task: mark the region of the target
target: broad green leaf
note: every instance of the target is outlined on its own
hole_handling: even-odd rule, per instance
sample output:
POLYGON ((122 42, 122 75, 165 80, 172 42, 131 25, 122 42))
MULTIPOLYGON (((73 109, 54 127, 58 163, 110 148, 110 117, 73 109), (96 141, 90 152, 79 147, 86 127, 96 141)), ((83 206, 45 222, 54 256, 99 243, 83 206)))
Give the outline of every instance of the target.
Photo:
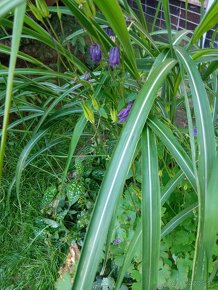
POLYGON ((216 0, 214 0, 212 5, 199 24, 196 28, 193 34, 192 41, 191 39, 191 44, 195 43, 204 33, 208 31, 215 26, 218 22, 218 1, 216 0))
POLYGON ((124 185, 128 170, 132 160, 136 146, 138 142, 144 125, 158 91, 163 81, 170 72, 176 63, 174 60, 168 59, 154 69, 148 78, 145 84, 137 97, 131 112, 120 136, 117 146, 105 175, 95 206, 84 244, 75 279, 74 286, 74 290, 79 290, 83 289, 90 290, 92 285, 104 245, 114 209, 124 185))
POLYGON ((142 201, 141 205, 142 219, 142 281, 144 289, 157 290, 158 273, 158 269, 160 250, 161 217, 161 211, 160 190, 158 168, 158 157, 157 153, 156 142, 154 134, 149 127, 148 127, 143 130, 141 141, 142 159, 142 201))

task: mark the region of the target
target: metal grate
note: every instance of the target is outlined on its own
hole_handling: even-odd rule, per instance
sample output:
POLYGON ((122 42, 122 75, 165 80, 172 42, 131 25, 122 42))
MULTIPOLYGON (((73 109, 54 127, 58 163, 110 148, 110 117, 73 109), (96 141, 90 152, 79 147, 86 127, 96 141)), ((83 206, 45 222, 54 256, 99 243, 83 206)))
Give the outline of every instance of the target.
MULTIPOLYGON (((193 31, 199 23, 200 19, 200 7, 198 1, 189 1, 188 7, 188 11, 186 12, 185 2, 177 0, 169 0, 169 4, 171 19, 172 29, 179 30, 186 28, 193 31), (191 4, 195 2, 195 5, 191 4)), ((141 0, 144 12, 145 12, 147 23, 151 25, 153 23, 154 17, 158 4, 158 0, 141 0)), ((208 47, 213 36, 216 32, 216 35, 214 45, 216 47, 218 47, 218 35, 215 29, 211 29, 206 35, 204 46, 208 47)), ((165 28, 165 23, 163 10, 161 5, 156 24, 156 28, 165 28)), ((138 8, 134 0, 129 0, 130 4, 136 12, 138 8)))

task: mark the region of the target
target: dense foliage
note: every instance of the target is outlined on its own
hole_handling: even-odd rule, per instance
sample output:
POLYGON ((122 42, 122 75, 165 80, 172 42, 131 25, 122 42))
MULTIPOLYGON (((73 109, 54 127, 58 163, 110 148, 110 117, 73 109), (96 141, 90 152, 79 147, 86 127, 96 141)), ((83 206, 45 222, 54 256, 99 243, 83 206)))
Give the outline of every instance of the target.
POLYGON ((155 22, 151 25, 146 22, 140 0, 136 1, 139 13, 135 13, 126 0, 64 0, 49 8, 45 1, 3 0, 0 4, 0 101, 1 142, 0 159, 1 193, 1 222, 0 289, 72 289, 76 290, 107 289, 148 289, 186 289, 197 290, 218 288, 217 236, 218 168, 217 145, 218 50, 215 46, 214 35, 208 48, 203 47, 203 35, 213 27, 217 33, 218 13, 217 0, 203 16, 195 31, 183 30, 174 32, 171 28, 168 0, 161 0, 167 29, 155 30, 155 22))

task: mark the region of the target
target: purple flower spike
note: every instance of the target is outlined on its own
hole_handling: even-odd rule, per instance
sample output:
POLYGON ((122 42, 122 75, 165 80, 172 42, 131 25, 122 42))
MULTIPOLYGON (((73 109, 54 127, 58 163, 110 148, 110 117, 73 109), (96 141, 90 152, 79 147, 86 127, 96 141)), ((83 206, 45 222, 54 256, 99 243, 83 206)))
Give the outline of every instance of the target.
POLYGON ((120 238, 116 238, 118 239, 113 240, 113 244, 116 245, 120 244, 122 241, 120 238))
POLYGON ((130 112, 133 105, 133 102, 128 102, 130 103, 126 106, 128 107, 126 107, 119 112, 117 116, 118 116, 119 120, 120 123, 124 123, 122 122, 126 121, 127 117, 128 117, 129 113, 130 112))
POLYGON ((193 136, 196 137, 197 137, 197 128, 193 128, 193 136))
POLYGON ((110 49, 109 58, 109 64, 111 68, 111 69, 115 69, 113 68, 120 63, 120 55, 118 47, 113 47, 110 49))
POLYGON ((89 50, 92 61, 96 64, 98 64, 100 62, 102 54, 101 56, 101 49, 99 44, 93 44, 91 45, 89 50))

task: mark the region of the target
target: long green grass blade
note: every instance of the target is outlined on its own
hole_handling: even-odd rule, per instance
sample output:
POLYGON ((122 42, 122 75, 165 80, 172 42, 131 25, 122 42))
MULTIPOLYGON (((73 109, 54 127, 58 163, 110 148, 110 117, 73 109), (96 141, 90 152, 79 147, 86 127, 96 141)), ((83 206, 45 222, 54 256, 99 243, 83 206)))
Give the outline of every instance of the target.
POLYGON ((196 28, 193 34, 192 41, 191 39, 191 44, 192 44, 199 40, 199 39, 204 33, 208 31, 215 26, 218 22, 218 1, 216 0, 215 0, 208 11, 204 16, 200 23, 196 28))
POLYGON ((21 4, 26 2, 26 0, 12 0, 14 1, 8 0, 1 0, 0 5, 0 18, 2 17, 12 10, 17 7, 21 4))
POLYGON ((162 228, 161 235, 162 238, 166 236, 167 235, 179 225, 186 219, 191 216, 192 216, 193 212, 197 210, 198 208, 198 203, 195 203, 190 206, 186 208, 178 214, 168 223, 162 228))
POLYGON ((170 72, 176 63, 174 60, 167 60, 154 69, 147 80, 141 91, 137 97, 135 103, 129 116, 118 143, 105 176, 96 203, 83 248, 76 275, 73 290, 89 290, 92 288, 92 284, 97 268, 98 264, 106 239, 114 208, 116 204, 124 184, 127 173, 138 141, 144 125, 152 106, 158 90, 165 78, 170 72))
POLYGON ((216 94, 216 95, 213 100, 213 109, 212 114, 213 122, 215 125, 217 120, 218 114, 218 102, 217 98, 218 94, 218 75, 215 71, 212 76, 213 76, 213 80, 212 78, 213 83, 213 87, 214 91, 216 94))
POLYGON ((171 51, 171 53, 173 52, 172 45, 172 40, 171 23, 170 14, 169 5, 169 1, 167 0, 162 0, 162 2, 164 13, 166 23, 166 27, 168 32, 168 38, 171 51))
POLYGON ((66 164, 64 169, 63 178, 64 179, 66 178, 72 158, 79 140, 82 133, 87 123, 87 121, 84 115, 85 114, 82 114, 77 123, 74 129, 72 136, 67 159, 66 164))
POLYGON ((22 152, 19 157, 16 170, 16 187, 17 195, 19 195, 20 189, 20 182, 22 173, 25 167, 25 165, 27 158, 29 155, 29 154, 33 148, 42 137, 47 133, 48 129, 47 127, 46 129, 42 130, 35 135, 27 144, 24 148, 22 152))
POLYGON ((148 29, 146 21, 145 14, 143 10, 142 4, 141 0, 136 0, 137 8, 138 6, 140 20, 142 25, 146 32, 148 32, 148 29))
POLYGON ((216 245, 216 237, 218 232, 217 217, 218 193, 217 195, 218 189, 218 154, 214 160, 214 164, 212 169, 212 173, 209 181, 208 188, 208 193, 205 200, 205 241, 204 239, 206 251, 208 261, 211 258, 214 246, 216 245))
MULTIPOLYGON (((31 63, 35 65, 43 67, 47 69, 48 70, 52 71, 52 69, 47 66, 40 61, 35 58, 30 56, 30 55, 27 54, 22 52, 18 52, 17 57, 18 58, 22 59, 31 63)), ((10 55, 11 52, 9 47, 4 45, 0 44, 0 52, 2 53, 6 53, 4 54, 10 55)))
POLYGON ((157 290, 158 272, 158 268, 160 251, 161 215, 160 194, 160 190, 158 170, 158 158, 157 153, 156 142, 154 134, 148 126, 147 128, 143 130, 141 142, 142 149, 142 203, 141 207, 142 217, 142 277, 143 289, 157 290))
POLYGON ((164 204, 168 199, 171 194, 177 186, 181 184, 181 183, 184 179, 185 176, 183 172, 179 170, 175 175, 175 176, 170 179, 170 180, 162 190, 160 190, 164 193, 161 196, 161 203, 164 204))
POLYGON ((3 167, 3 162, 6 144, 7 136, 7 129, 9 121, 9 117, 10 109, 12 98, 13 84, 14 74, 16 63, 17 55, 19 47, 21 34, 22 33, 23 21, 26 9, 26 3, 23 3, 18 6, 15 10, 14 21, 13 29, 12 42, 12 46, 11 51, 9 68, 8 72, 7 87, 5 103, 5 107, 3 124, 2 133, 1 143, 0 154, 0 179, 1 179, 3 167))
MULTIPOLYGON (((67 80, 72 80, 73 74, 71 73, 66 74, 53 71, 49 70, 37 69, 36 67, 35 69, 29 68, 16 68, 14 71, 14 75, 25 75, 29 76, 30 75, 37 75, 48 76, 51 78, 59 78, 67 80)), ((7 69, 0 69, 0 74, 3 76, 8 74, 7 69)))

